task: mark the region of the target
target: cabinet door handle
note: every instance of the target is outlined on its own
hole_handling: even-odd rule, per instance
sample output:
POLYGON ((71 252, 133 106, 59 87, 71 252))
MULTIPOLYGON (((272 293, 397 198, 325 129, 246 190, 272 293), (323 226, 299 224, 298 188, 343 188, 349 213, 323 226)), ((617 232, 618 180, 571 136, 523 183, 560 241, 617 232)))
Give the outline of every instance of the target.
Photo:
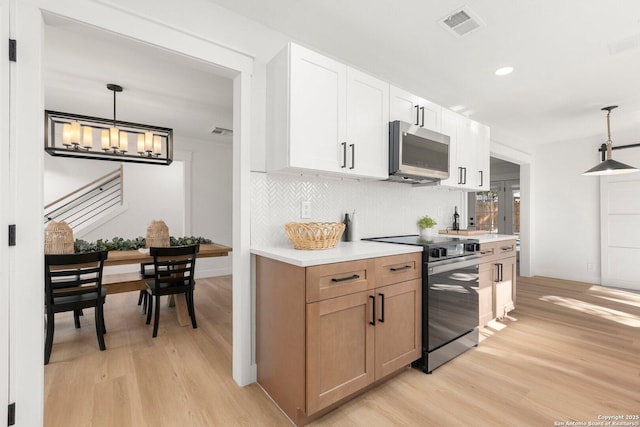
POLYGON ((341 145, 343 149, 343 162, 341 166, 341 168, 346 168, 347 162, 347 150, 346 146, 347 144, 346 142, 342 142, 341 145))
POLYGON ((462 169, 463 169, 462 167, 458 167, 459 177, 458 176, 459 180, 458 178, 458 184, 463 184, 462 177, 462 169))
POLYGON ((424 127, 424 112, 425 108, 424 107, 420 107, 422 120, 421 121, 421 125, 419 126, 424 127))
POLYGON ((503 280, 503 265, 504 264, 500 263, 495 264, 495 265, 497 269, 496 274, 497 272, 497 280, 494 281, 496 282, 502 282, 503 280))
POLYGON ((372 319, 369 323, 370 325, 374 325, 375 327, 375 296, 371 295, 369 297, 372 301, 372 319))
POLYGON ((355 167, 355 144, 350 144, 351 152, 351 164, 350 169, 354 169, 355 167))
POLYGON ((404 265, 406 266, 398 267, 392 267, 391 266, 390 271, 395 272, 406 270, 412 268, 412 266, 410 265, 404 265))
POLYGON ((463 184, 467 184, 467 168, 465 167, 461 168, 463 169, 463 175, 464 177, 462 185, 463 184))
POLYGON ((480 182, 479 187, 483 187, 483 171, 481 171, 483 170, 479 171, 480 177, 480 182))
POLYGON ((415 125, 419 125, 419 110, 420 106, 419 105, 415 105, 416 111, 416 121, 415 125))
POLYGON ((354 280, 360 278, 360 276, 356 274, 354 274, 351 276, 339 278, 332 278, 331 281, 334 282, 341 282, 350 280, 354 280))
POLYGON ((385 317, 384 313, 385 301, 385 297, 383 293, 381 293, 377 294, 381 297, 381 317, 378 319, 380 323, 384 323, 384 317, 385 317))

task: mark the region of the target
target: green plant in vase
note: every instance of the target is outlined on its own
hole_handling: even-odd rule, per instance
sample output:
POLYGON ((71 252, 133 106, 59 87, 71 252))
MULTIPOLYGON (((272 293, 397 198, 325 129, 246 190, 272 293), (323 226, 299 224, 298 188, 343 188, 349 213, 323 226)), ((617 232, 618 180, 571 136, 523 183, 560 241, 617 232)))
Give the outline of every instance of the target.
POLYGON ((428 215, 425 215, 418 220, 417 224, 420 229, 420 234, 424 237, 433 235, 433 227, 438 224, 433 218, 428 215))

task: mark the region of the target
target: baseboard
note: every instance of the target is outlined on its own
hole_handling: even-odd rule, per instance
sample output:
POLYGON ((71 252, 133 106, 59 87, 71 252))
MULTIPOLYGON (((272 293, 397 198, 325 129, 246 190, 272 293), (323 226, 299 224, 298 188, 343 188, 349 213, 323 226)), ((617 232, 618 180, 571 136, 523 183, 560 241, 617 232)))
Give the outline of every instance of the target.
POLYGON ((215 269, 198 270, 196 265, 195 279, 221 276, 230 275, 232 274, 232 267, 213 268, 215 269))

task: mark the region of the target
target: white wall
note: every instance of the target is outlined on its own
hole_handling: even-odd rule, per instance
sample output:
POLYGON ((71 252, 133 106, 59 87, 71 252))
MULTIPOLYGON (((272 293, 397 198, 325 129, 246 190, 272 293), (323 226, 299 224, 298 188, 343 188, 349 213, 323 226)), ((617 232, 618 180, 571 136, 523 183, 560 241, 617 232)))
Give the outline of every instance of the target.
MULTIPOLYGON (((171 236, 181 236, 185 235, 184 224, 185 207, 184 188, 184 163, 178 161, 166 166, 123 163, 123 200, 127 207, 126 211, 114 218, 101 224, 99 227, 74 237, 89 241, 104 240, 119 237, 130 239, 146 235, 147 226, 154 220, 162 220, 167 224, 171 236)), ((44 185, 45 204, 65 195, 120 167, 120 163, 96 160, 76 159, 51 156, 47 154, 45 158, 44 185)))
POLYGON ((533 211, 535 222, 534 239, 536 243, 535 262, 535 274, 539 275, 599 284, 600 278, 600 258, 599 179, 595 177, 585 177, 580 174, 596 165, 600 160, 596 150, 603 141, 598 139, 586 140, 582 139, 541 145, 537 149, 535 156, 536 169, 534 173, 534 179, 536 186, 536 204, 533 211), (587 263, 592 263, 597 267, 592 271, 587 271, 587 263))

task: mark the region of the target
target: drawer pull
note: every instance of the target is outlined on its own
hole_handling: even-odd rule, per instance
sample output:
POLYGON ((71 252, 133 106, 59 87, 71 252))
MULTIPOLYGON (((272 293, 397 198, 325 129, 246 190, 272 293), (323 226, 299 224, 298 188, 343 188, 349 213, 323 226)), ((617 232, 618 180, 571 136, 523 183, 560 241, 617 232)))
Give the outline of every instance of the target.
POLYGON ((514 250, 514 246, 512 245, 510 246, 504 246, 500 248, 502 252, 503 251, 505 252, 509 251, 513 251, 514 250))
POLYGON ((480 254, 483 255, 491 254, 495 251, 493 249, 489 250, 481 251, 480 254))
POLYGON ((350 280, 354 280, 360 278, 360 276, 356 274, 354 274, 351 276, 340 278, 332 278, 331 281, 334 282, 341 282, 350 280))
POLYGON ((398 267, 392 267, 391 266, 390 271, 394 272, 401 271, 409 269, 413 268, 412 267, 411 265, 404 265, 406 266, 398 267))

